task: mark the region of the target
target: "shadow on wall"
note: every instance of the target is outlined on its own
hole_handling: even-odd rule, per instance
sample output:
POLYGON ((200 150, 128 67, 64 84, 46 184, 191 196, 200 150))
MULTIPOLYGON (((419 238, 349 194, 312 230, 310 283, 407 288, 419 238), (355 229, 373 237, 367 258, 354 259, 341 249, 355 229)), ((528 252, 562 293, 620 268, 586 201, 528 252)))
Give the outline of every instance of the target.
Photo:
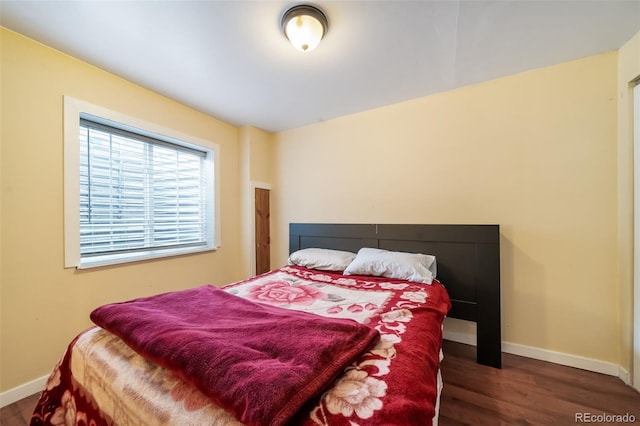
POLYGON ((501 247, 501 295, 502 317, 502 334, 503 342, 507 342, 538 347, 549 347, 545 331, 548 327, 547 284, 544 265, 536 260, 504 234, 509 234, 509 228, 501 227, 500 243, 501 247))

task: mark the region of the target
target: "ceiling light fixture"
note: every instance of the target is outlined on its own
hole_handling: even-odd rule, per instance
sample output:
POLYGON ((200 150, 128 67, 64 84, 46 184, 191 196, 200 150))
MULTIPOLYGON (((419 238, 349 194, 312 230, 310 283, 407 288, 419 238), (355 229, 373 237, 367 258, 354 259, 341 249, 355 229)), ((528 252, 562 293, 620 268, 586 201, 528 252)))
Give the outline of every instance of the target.
POLYGON ((285 35, 296 49, 304 52, 308 52, 315 49, 328 30, 328 21, 326 16, 318 7, 306 4, 300 4, 290 8, 282 15, 281 26, 285 35))

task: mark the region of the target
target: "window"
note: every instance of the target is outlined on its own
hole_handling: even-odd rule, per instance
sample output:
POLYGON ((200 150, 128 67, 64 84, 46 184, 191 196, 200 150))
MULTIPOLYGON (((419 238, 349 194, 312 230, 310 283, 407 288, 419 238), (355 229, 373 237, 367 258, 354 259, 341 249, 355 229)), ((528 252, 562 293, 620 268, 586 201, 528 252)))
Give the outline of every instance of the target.
POLYGON ((214 249, 216 232, 215 197, 215 161, 217 146, 206 141, 202 141, 147 123, 70 98, 65 99, 65 267, 89 267, 214 249))

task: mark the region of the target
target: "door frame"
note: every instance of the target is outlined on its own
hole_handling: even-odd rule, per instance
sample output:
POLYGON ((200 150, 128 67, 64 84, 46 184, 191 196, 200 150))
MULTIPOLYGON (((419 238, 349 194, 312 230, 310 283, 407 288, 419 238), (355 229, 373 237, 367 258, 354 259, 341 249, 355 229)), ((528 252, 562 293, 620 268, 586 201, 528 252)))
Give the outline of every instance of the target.
POLYGON ((633 203, 634 207, 634 254, 633 258, 634 294, 633 322, 632 326, 633 332, 633 358, 632 362, 633 370, 633 378, 632 383, 635 388, 640 391, 640 81, 635 81, 636 85, 633 88, 633 129, 634 163, 633 173, 634 191, 633 203))
POLYGON ((272 191, 272 187, 271 184, 262 182, 255 181, 251 181, 250 184, 250 213, 251 223, 250 230, 251 240, 250 261, 251 269, 250 267, 251 276, 255 276, 256 272, 256 244, 255 221, 255 189, 262 189, 272 191))

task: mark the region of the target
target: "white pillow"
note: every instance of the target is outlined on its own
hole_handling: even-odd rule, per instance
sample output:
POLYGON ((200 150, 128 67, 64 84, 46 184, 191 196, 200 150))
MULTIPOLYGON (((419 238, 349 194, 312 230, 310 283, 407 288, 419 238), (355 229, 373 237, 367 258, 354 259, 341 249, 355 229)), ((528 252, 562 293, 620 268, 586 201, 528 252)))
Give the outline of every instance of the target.
POLYGON ((436 260, 435 256, 430 255, 390 251, 372 248, 361 248, 355 259, 344 271, 344 275, 369 275, 400 279, 427 284, 431 284, 436 272, 436 260))
POLYGON ((316 248, 309 248, 296 251, 289 256, 288 265, 296 265, 312 269, 332 271, 343 271, 355 258, 356 254, 352 252, 336 250, 316 248))

